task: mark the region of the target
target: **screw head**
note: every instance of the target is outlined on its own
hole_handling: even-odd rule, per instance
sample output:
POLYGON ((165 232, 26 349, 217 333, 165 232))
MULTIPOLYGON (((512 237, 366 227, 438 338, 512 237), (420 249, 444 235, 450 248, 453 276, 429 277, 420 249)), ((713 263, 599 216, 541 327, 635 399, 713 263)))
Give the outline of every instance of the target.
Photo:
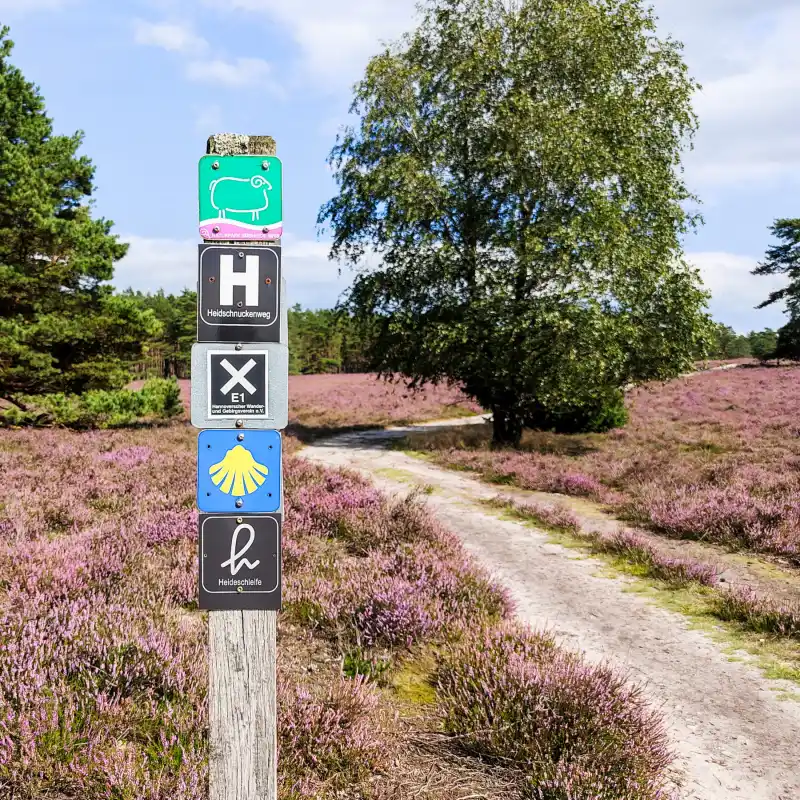
POLYGON ((241 524, 243 522, 243 518, 241 517, 237 517, 236 519, 237 523, 241 524))
POLYGON ((241 593, 242 591, 243 593, 243 587, 241 586, 237 586, 237 592, 241 593))
POLYGON ((263 170, 269 170, 269 162, 267 161, 263 161, 261 165, 263 170))
POLYGON ((235 349, 238 351, 242 350, 243 346, 243 344, 242 343, 238 343, 235 345, 235 349))
POLYGON ((218 161, 216 161, 212 163, 212 169, 216 170, 219 169, 220 165, 218 161))
POLYGON ((269 228, 267 227, 265 227, 262 229, 264 233, 268 233, 269 232, 269 228))
POLYGON ((265 284, 270 285, 272 281, 271 282, 271 278, 266 278, 265 280, 265 284))
POLYGON ((235 422, 235 426, 238 428, 244 427, 243 426, 243 420, 239 419, 238 418, 235 422))
POLYGON ((238 301, 240 302, 237 302, 237 307, 241 308, 243 306, 243 302, 242 301, 238 301))
POLYGON ((243 501, 241 499, 237 499, 235 502, 235 506, 240 509, 243 505, 243 501))
POLYGON ((245 438, 243 433, 239 433, 237 436, 237 440, 239 441, 243 441, 244 439, 245 438))
POLYGON ((219 233, 220 231, 220 230, 219 226, 216 226, 212 228, 214 233, 219 233))
POLYGON ((244 253, 243 252, 239 252, 238 255, 239 258, 243 258, 244 257, 244 253))

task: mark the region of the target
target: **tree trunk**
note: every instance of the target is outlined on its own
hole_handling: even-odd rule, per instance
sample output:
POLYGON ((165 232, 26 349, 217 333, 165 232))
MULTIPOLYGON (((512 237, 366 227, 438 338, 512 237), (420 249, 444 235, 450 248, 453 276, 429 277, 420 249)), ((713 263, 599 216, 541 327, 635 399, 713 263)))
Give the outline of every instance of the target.
POLYGON ((507 447, 511 447, 515 448, 519 447, 522 433, 522 419, 520 415, 513 410, 496 406, 493 406, 492 410, 493 416, 493 431, 492 448, 497 449, 507 447))

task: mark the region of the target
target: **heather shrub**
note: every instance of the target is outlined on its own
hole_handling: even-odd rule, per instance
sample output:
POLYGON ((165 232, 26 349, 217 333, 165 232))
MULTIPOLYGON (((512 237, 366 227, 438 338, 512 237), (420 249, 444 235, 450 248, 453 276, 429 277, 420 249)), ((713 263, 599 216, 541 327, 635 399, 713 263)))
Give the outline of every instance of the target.
POLYGON ((708 586, 714 586, 717 582, 718 568, 714 565, 698 562, 691 559, 683 559, 667 556, 650 545, 644 538, 625 530, 607 534, 592 532, 584 535, 591 540, 594 551, 613 554, 621 557, 627 563, 641 568, 644 573, 651 577, 663 580, 675 586, 682 586, 693 583, 698 583, 708 586))
POLYGON ((465 555, 459 540, 433 519, 415 494, 399 499, 387 498, 354 472, 325 470, 302 459, 287 461, 286 521, 283 546, 294 569, 286 572, 285 591, 287 610, 298 622, 321 630, 334 638, 358 646, 404 648, 426 639, 439 639, 456 634, 477 618, 498 619, 510 615, 511 605, 508 595, 465 555))
POLYGON ((581 656, 558 648, 551 637, 512 626, 486 633, 483 643, 456 646, 444 655, 437 669, 437 688, 445 727, 469 753, 515 766, 525 773, 525 796, 539 800, 590 798, 594 800, 656 800, 665 796, 665 772, 672 760, 664 724, 659 714, 647 707, 639 687, 628 684, 623 676, 609 666, 588 664, 581 656))
POLYGON ((442 629, 446 621, 439 605, 429 597, 419 595, 412 583, 395 576, 387 576, 370 583, 369 588, 365 587, 352 614, 358 640, 369 646, 382 645, 408 647, 417 642, 430 637, 436 632, 442 629))
POLYGON ((387 715, 381 711, 378 696, 360 677, 344 679, 330 687, 319 697, 302 687, 278 681, 278 732, 280 796, 288 799, 317 797, 320 790, 336 791, 357 783, 387 762, 390 750, 390 727, 387 715))
POLYGON ((737 588, 715 594, 713 601, 715 614, 725 620, 740 623, 746 628, 756 632, 800 639, 800 605, 783 605, 769 599, 761 597, 748 588, 737 588))

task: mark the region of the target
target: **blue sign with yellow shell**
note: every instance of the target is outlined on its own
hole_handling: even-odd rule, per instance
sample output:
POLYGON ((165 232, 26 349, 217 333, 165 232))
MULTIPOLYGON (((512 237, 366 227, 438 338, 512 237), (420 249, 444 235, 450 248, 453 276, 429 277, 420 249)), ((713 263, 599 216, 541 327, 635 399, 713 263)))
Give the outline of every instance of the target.
POLYGON ((244 430, 202 430, 198 437, 197 482, 197 506, 202 513, 273 513, 280 510, 282 470, 281 457, 281 434, 275 430, 244 430))

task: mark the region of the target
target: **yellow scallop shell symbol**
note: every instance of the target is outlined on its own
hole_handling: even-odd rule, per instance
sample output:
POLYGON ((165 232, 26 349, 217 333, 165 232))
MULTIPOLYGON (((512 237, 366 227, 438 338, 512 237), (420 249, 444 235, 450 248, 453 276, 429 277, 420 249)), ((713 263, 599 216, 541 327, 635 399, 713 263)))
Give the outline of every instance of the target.
POLYGON ((241 445, 237 445, 228 451, 222 461, 210 467, 209 472, 212 481, 222 492, 236 496, 242 496, 253 492, 264 483, 265 477, 268 473, 267 467, 255 461, 250 451, 241 445))

